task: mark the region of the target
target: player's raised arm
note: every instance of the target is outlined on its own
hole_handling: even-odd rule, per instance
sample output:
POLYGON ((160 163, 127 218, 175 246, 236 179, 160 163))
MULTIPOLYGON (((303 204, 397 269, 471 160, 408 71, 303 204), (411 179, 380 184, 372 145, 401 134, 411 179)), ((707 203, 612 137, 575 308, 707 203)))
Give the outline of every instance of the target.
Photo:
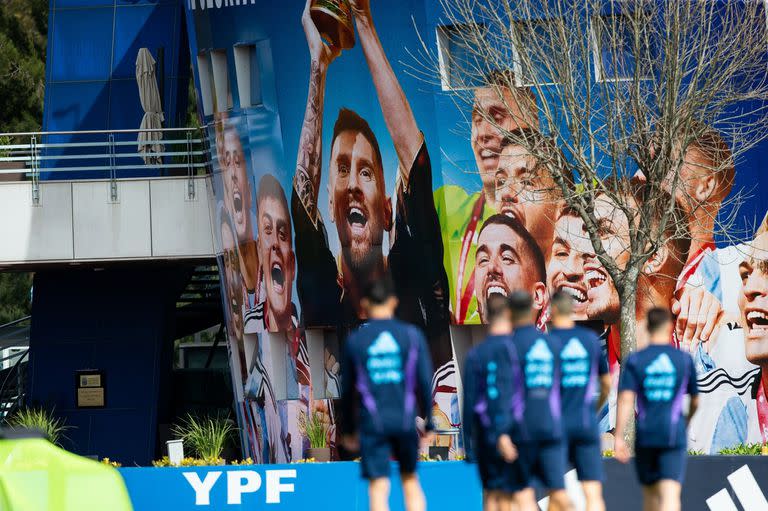
POLYGON ((302 17, 302 23, 309 47, 310 57, 310 72, 308 96, 299 144, 296 168, 293 183, 294 188, 309 216, 314 222, 317 218, 317 202, 320 184, 321 172, 322 125, 326 76, 329 64, 339 55, 340 50, 326 44, 322 39, 318 30, 310 16, 310 0, 307 0, 302 17))
MULTIPOLYGON (((355 19, 359 38, 370 71, 387 127, 394 144, 401 165, 406 173, 410 168, 412 163, 418 152, 422 142, 421 134, 409 104, 390 64, 385 54, 372 19, 369 0, 350 0, 355 19)), ((387 2, 382 2, 382 7, 386 6, 387 2)))

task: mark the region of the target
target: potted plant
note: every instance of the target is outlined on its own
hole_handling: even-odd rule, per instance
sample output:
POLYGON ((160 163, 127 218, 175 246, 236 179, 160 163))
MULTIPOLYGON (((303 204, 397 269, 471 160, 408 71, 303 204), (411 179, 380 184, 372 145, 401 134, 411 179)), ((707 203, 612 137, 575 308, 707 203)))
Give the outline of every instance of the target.
POLYGON ((66 426, 63 419, 55 417, 53 412, 40 408, 22 408, 15 412, 4 420, 10 428, 19 429, 26 429, 37 430, 45 434, 48 440, 55 445, 61 447, 61 441, 64 437, 63 433, 71 427, 66 426))
POLYGON ((309 440, 310 446, 306 453, 306 458, 311 458, 318 462, 326 462, 330 461, 331 455, 330 448, 328 444, 328 425, 323 418, 323 414, 317 411, 312 411, 308 414, 302 414, 299 419, 299 424, 300 430, 309 440))
POLYGON ((223 465, 224 461, 221 456, 227 442, 236 428, 228 417, 210 416, 197 417, 187 414, 180 424, 175 425, 172 429, 172 433, 183 441, 197 457, 209 465, 223 465))

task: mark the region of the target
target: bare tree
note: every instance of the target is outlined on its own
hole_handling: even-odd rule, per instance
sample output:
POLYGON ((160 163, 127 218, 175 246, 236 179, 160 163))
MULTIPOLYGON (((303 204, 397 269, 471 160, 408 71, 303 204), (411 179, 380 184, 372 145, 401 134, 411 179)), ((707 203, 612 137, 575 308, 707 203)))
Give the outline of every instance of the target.
MULTIPOLYGON (((597 259, 612 280, 620 301, 621 359, 625 359, 637 346, 637 310, 644 291, 643 275, 653 269, 653 258, 670 244, 692 236, 694 246, 701 230, 675 216, 680 203, 689 211, 701 209, 717 190, 704 197, 686 186, 689 149, 702 148, 701 140, 715 136, 720 143, 710 144, 709 169, 720 181, 733 180, 733 162, 768 135, 768 102, 766 16, 764 1, 683 0, 440 0, 443 36, 455 51, 447 52, 424 43, 410 72, 441 84, 464 112, 471 112, 473 87, 492 87, 511 115, 519 115, 519 105, 532 90, 537 98, 541 137, 496 127, 531 154, 552 174, 559 197, 582 218, 597 259), (607 246, 604 221, 596 213, 603 201, 612 206, 618 223, 626 222, 626 242, 619 251, 607 246), (550 143, 540 143, 543 136, 562 150, 552 152, 550 143)), ((708 229, 733 235, 732 216, 717 219, 717 207, 703 221, 708 229)), ((739 202, 740 194, 730 194, 729 202, 739 202)), ((484 113, 487 122, 495 123, 493 116, 484 113)))

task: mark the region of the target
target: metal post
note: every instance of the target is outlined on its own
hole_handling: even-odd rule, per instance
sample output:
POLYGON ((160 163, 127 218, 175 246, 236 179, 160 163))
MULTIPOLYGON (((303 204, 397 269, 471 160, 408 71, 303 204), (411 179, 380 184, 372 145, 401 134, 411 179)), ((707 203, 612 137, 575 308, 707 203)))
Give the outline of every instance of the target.
POLYGON ((192 134, 191 130, 186 132, 187 146, 187 152, 186 157, 187 161, 188 183, 188 200, 194 200, 196 194, 194 178, 193 154, 192 134))
POLYGON ((32 202, 35 207, 40 204, 40 190, 39 175, 40 173, 38 156, 37 137, 33 135, 30 140, 31 166, 32 196, 32 202))
POLYGON ((108 146, 109 154, 110 182, 110 196, 112 202, 117 202, 118 198, 117 184, 116 179, 116 172, 115 165, 116 167, 115 144, 114 135, 109 133, 109 142, 108 146))

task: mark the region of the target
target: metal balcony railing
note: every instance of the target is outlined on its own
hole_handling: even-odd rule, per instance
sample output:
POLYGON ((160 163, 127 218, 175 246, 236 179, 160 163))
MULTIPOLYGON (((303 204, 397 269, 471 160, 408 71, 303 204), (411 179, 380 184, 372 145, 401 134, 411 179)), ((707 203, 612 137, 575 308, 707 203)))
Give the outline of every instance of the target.
POLYGON ((77 179, 110 179, 110 188, 113 201, 117 199, 117 180, 121 178, 161 176, 188 176, 188 198, 194 198, 195 193, 193 177, 207 172, 211 156, 203 129, 197 128, 165 128, 160 130, 56 131, 46 132, 0 133, 0 180, 29 180, 32 184, 32 202, 38 204, 41 175, 46 180, 77 179), (162 135, 161 140, 147 142, 138 140, 141 132, 162 135), (139 150, 148 144, 151 149, 139 150))

